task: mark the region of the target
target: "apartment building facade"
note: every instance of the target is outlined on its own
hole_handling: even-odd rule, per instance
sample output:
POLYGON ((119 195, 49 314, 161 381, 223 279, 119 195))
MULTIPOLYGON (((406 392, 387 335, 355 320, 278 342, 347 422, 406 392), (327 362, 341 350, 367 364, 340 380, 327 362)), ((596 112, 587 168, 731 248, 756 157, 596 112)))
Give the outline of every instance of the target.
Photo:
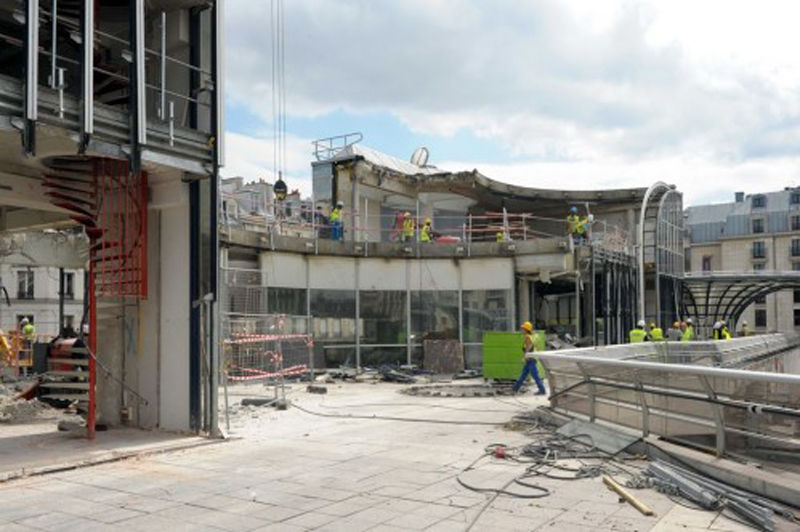
MULTIPOLYGON (((800 187, 780 191, 747 195, 741 192, 736 193, 733 203, 694 206, 686 209, 687 247, 687 272, 704 272, 800 271, 800 187)), ((751 328, 758 332, 786 332, 800 328, 800 290, 783 290, 757 299, 743 314, 740 322, 746 320, 751 328)))
MULTIPOLYGON (((20 321, 25 318, 35 325, 37 334, 44 340, 59 334, 59 285, 60 269, 55 267, 31 266, 20 264, 0 264, 0 321, 0 330, 5 332, 17 329, 20 321)), ((64 269, 64 307, 63 311, 64 327, 78 330, 84 310, 84 291, 85 275, 84 270, 64 269)))

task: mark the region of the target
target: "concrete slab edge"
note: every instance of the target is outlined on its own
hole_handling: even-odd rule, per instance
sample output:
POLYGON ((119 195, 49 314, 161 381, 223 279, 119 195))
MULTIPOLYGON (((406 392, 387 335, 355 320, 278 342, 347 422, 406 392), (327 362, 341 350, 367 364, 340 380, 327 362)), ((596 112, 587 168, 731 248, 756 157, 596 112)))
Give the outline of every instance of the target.
POLYGON ((22 469, 0 474, 0 484, 20 479, 57 473, 90 467, 141 457, 152 456, 193 449, 235 440, 235 438, 228 439, 210 439, 152 449, 123 452, 110 452, 94 458, 28 469, 22 469))

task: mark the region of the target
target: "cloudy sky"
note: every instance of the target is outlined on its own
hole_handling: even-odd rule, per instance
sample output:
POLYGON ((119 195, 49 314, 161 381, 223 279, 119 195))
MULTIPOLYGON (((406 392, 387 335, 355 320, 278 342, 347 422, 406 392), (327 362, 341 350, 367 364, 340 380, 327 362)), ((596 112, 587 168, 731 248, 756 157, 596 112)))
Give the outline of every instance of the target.
MULTIPOLYGON (((310 192, 311 140, 353 131, 364 133, 364 144, 406 160, 418 145, 430 148, 431 164, 451 170, 476 169, 497 180, 535 187, 590 188, 645 186, 659 179, 679 185, 689 205, 732 200, 734 191, 768 191, 800 183, 800 64, 795 57, 800 45, 800 1, 581 0, 285 0, 287 169, 290 187, 310 192)), ((270 1, 230 0, 227 5, 227 174, 273 180, 270 1)))

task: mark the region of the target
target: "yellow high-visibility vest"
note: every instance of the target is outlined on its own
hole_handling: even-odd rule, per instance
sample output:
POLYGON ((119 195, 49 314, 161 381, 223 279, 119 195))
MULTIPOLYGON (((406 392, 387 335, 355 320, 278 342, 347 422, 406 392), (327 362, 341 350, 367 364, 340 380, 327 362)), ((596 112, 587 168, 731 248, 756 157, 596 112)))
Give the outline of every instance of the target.
POLYGON ((414 220, 408 217, 403 223, 403 228, 402 232, 403 236, 408 237, 413 237, 415 228, 414 224, 414 220))
POLYGON ((341 219, 341 213, 340 209, 337 207, 331 211, 329 219, 330 222, 339 222, 341 219))
POLYGON ((432 229, 429 224, 425 224, 422 228, 420 234, 420 241, 428 243, 432 241, 432 229))
POLYGON ((656 328, 651 329, 650 334, 651 339, 654 341, 660 341, 664 340, 664 335, 663 331, 660 327, 656 327, 656 328))
POLYGON ((636 328, 631 330, 629 334, 629 343, 633 344, 634 343, 641 343, 645 341, 647 334, 643 329, 636 328))

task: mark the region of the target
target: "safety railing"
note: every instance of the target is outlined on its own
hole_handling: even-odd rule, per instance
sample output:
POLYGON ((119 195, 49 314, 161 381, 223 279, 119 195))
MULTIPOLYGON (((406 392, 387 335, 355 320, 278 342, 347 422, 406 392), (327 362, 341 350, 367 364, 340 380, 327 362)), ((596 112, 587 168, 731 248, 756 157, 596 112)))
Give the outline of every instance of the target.
POLYGON ((360 142, 363 138, 363 134, 358 132, 319 139, 312 142, 313 148, 313 153, 317 161, 327 160, 334 157, 349 146, 360 142))
MULTIPOLYGON (((143 46, 142 51, 147 65, 144 69, 145 128, 155 143, 161 143, 196 156, 208 148, 206 134, 210 133, 213 95, 217 89, 211 72, 167 53, 167 13, 148 11, 146 17, 148 22, 152 21, 155 35, 153 48, 143 46), (195 135, 187 130, 194 130, 203 135, 195 135)), ((37 52, 33 57, 38 64, 38 98, 39 120, 63 124, 64 120, 80 124, 80 100, 84 83, 82 48, 84 40, 79 2, 38 2, 37 52)), ((130 128, 126 117, 117 117, 114 109, 128 114, 133 83, 134 53, 126 23, 124 32, 93 16, 93 49, 92 104, 104 105, 104 111, 93 114, 98 127, 96 134, 117 141, 127 140, 130 128)), ((33 59, 25 59, 26 20, 27 14, 22 6, 16 9, 0 10, 0 42, 10 53, 0 72, 15 79, 24 79, 24 65, 33 59)))
POLYGON ((756 357, 781 356, 798 357, 798 339, 796 335, 770 335, 764 337, 715 342, 698 342, 688 345, 668 342, 561 351, 557 353, 540 353, 539 357, 546 369, 551 390, 551 406, 556 409, 625 426, 642 432, 643 436, 653 434, 724 454, 747 454, 796 452, 800 445, 800 376, 721 367, 734 363, 739 364, 756 357))
MULTIPOLYGON (((265 205, 263 212, 243 213, 236 207, 237 197, 235 193, 221 193, 227 207, 220 212, 220 224, 224 227, 261 231, 271 235, 297 237, 315 241, 324 240, 360 242, 395 243, 408 245, 461 244, 468 247, 475 242, 496 242, 507 243, 533 241, 545 239, 564 239, 567 235, 567 220, 525 214, 496 213, 428 216, 401 210, 393 215, 371 214, 367 211, 341 211, 339 223, 332 222, 322 209, 310 206, 306 203, 291 205, 281 204, 265 205), (430 219, 430 229, 425 228, 430 219)), ((589 244, 620 253, 633 254, 628 232, 602 220, 593 220, 584 235, 574 240, 576 244, 589 244)))

